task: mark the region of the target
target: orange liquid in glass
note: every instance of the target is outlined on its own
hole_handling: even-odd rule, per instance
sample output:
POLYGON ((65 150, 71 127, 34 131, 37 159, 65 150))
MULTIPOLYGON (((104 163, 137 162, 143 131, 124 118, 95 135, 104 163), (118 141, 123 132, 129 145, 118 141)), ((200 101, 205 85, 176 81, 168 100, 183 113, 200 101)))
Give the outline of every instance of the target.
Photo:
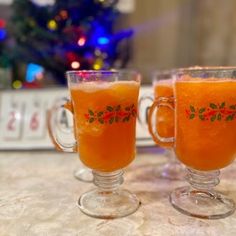
POLYGON ((139 83, 134 81, 128 81, 124 82, 118 81, 120 82, 88 82, 82 83, 71 88, 71 95, 74 113, 76 136, 79 146, 79 153, 81 161, 89 168, 100 171, 109 172, 120 169, 128 165, 135 158, 135 132, 137 109, 137 103, 139 91, 139 83))
POLYGON ((220 169, 230 164, 234 159, 236 152, 236 81, 230 80, 216 80, 212 81, 176 81, 176 152, 178 158, 186 165, 197 170, 202 170, 204 171, 220 169))
MULTIPOLYGON (((174 111, 167 107, 162 106, 158 109, 157 113, 156 122, 156 129, 161 137, 173 137, 174 135, 174 111)), ((157 99, 161 97, 173 97, 173 89, 172 80, 161 80, 155 83, 154 84, 154 95, 155 99, 157 99)), ((164 143, 155 138, 155 135, 153 135, 154 141, 159 145, 165 147, 170 147, 173 145, 169 143, 164 143)))

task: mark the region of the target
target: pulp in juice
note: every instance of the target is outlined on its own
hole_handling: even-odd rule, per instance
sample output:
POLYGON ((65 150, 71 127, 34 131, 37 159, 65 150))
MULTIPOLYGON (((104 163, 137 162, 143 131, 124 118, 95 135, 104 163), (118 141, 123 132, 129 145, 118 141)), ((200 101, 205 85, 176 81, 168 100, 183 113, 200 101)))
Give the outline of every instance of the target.
POLYGON ((107 82, 95 81, 93 82, 83 82, 70 88, 74 114, 76 137, 79 146, 78 150, 81 161, 89 168, 100 171, 109 172, 120 169, 128 165, 135 158, 135 132, 137 109, 137 102, 140 84, 134 81, 125 81, 107 82))
POLYGON ((194 81, 177 81, 175 89, 176 97, 176 153, 178 158, 186 165, 195 169, 204 171, 220 169, 230 164, 234 159, 236 152, 236 81, 231 79, 216 79, 212 78, 204 81, 196 78, 194 81))

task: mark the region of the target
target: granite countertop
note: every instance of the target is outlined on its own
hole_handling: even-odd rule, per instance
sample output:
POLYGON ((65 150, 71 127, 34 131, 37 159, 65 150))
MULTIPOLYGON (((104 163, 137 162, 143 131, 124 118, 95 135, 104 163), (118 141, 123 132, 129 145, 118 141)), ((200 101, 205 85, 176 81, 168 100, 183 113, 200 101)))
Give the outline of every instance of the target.
MULTIPOLYGON (((81 193, 93 188, 92 184, 80 182, 73 177, 73 171, 81 165, 76 154, 69 154, 53 152, 0 152, 0 236, 68 236, 164 236, 191 236, 189 235, 211 236, 218 235, 231 236, 236 236, 236 213, 227 218, 219 220, 203 220, 190 217, 181 214, 171 207, 168 200, 168 195, 172 189, 187 184, 183 181, 172 181, 164 179, 159 176, 160 168, 168 160, 159 149, 143 149, 138 151, 137 158, 126 170, 124 187, 136 193, 142 202, 140 209, 132 215, 127 217, 114 220, 102 220, 91 218, 81 213, 76 204, 77 200, 81 193)), ((236 201, 236 180, 235 162, 231 166, 222 171, 221 180, 218 190, 227 194, 236 201)))

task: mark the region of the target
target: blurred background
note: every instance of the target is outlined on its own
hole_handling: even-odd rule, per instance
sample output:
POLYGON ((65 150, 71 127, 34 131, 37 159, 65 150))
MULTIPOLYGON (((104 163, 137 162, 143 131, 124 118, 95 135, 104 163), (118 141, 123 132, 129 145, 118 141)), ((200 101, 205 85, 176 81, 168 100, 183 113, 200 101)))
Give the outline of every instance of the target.
POLYGON ((193 65, 236 65, 236 15, 234 11, 236 7, 236 1, 232 0, 223 1, 218 0, 129 0, 5 0, 0 0, 0 89, 27 89, 64 86, 66 82, 64 76, 64 70, 90 69, 133 68, 139 70, 143 75, 143 83, 150 83, 150 74, 153 70, 192 66, 193 65))

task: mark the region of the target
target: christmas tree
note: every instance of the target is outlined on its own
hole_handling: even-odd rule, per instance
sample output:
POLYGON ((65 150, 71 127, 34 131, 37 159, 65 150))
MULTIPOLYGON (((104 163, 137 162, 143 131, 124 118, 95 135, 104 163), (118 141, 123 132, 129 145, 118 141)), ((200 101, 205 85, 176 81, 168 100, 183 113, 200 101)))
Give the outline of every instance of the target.
POLYGON ((116 7, 117 1, 113 0, 44 0, 14 0, 12 5, 13 9, 13 14, 10 27, 11 34, 16 41, 12 49, 12 57, 14 62, 26 63, 41 66, 47 71, 51 72, 59 83, 65 84, 64 74, 66 70, 70 70, 93 69, 97 70, 101 69, 122 68, 126 66, 130 56, 129 50, 130 44, 129 38, 132 36, 132 30, 126 30, 115 32, 115 25, 120 15, 116 7))
POLYGON ((9 68, 10 64, 10 60, 7 49, 6 44, 7 46, 7 39, 8 39, 6 27, 6 22, 5 20, 0 18, 0 89, 5 88, 9 88, 10 84, 10 73, 9 68))

